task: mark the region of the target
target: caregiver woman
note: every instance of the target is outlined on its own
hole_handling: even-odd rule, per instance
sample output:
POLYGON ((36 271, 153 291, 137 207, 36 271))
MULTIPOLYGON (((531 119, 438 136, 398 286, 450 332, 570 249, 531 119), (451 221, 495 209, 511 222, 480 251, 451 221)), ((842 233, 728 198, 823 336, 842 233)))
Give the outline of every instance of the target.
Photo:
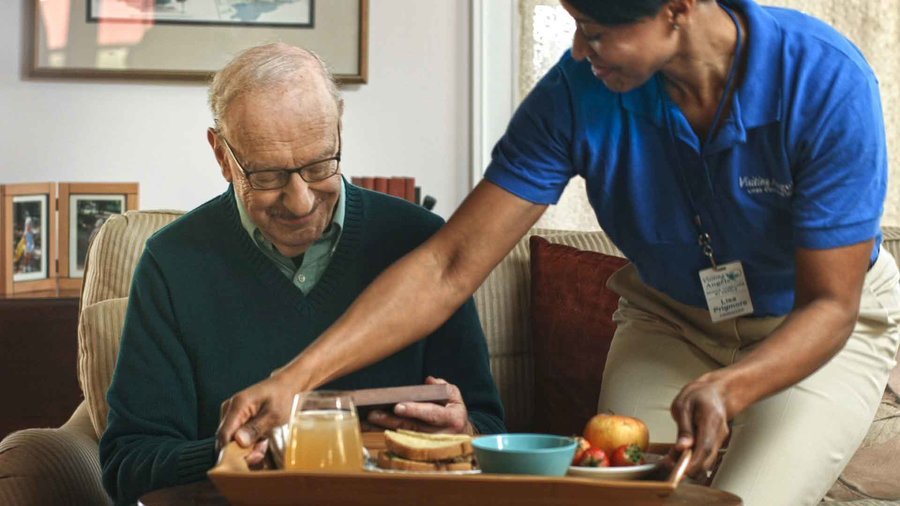
POLYGON ((572 47, 521 104, 495 151, 484 178, 438 234, 380 276, 334 326, 306 351, 264 381, 236 395, 224 405, 220 442, 236 439, 245 446, 286 418, 291 393, 316 387, 395 352, 434 330, 471 294, 577 174, 583 177, 600 225, 633 263, 613 276, 608 285, 622 296, 615 318, 618 326, 604 373, 599 409, 637 416, 648 422, 654 441, 676 441, 676 452, 692 447, 691 474, 709 470, 728 435, 731 441, 713 485, 740 495, 748 506, 818 504, 866 434, 897 354, 900 301, 896 263, 881 247, 880 221, 886 189, 887 167, 884 129, 877 79, 859 51, 831 27, 795 11, 762 7, 750 0, 564 0, 577 28, 572 47))

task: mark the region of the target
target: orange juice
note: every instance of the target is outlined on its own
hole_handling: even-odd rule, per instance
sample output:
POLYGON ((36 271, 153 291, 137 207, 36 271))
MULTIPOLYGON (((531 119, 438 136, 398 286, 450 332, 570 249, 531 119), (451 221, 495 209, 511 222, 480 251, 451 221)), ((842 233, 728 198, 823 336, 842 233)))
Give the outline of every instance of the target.
POLYGON ((355 471, 363 468, 363 459, 362 440, 357 417, 355 412, 339 410, 311 410, 296 413, 291 427, 291 432, 284 463, 285 469, 296 470, 317 470, 324 469, 340 471, 355 471))

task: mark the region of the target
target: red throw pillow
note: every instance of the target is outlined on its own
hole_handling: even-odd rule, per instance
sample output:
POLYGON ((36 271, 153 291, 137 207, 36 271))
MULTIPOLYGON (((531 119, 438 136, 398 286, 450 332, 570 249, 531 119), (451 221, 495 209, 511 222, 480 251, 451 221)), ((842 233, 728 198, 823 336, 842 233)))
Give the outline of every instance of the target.
POLYGON ((554 244, 539 236, 532 236, 530 240, 531 262, 531 309, 535 364, 535 402, 534 431, 565 435, 581 434, 586 422, 595 414, 605 362, 615 328, 611 316, 617 308, 619 296, 604 286, 612 273, 627 264, 626 259, 596 252, 584 251, 566 245, 554 244))

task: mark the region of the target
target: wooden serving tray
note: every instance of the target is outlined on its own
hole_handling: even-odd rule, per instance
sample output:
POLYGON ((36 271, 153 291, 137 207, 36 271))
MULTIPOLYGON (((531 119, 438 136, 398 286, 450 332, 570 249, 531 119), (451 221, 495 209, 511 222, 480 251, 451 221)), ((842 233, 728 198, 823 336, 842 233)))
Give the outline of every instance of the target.
MULTIPOLYGON (((400 474, 359 471, 341 473, 274 470, 250 471, 243 457, 249 452, 232 442, 222 452, 219 463, 207 473, 209 478, 233 506, 254 505, 288 505, 401 506, 411 505, 432 506, 460 506, 472 504, 534 506, 595 506, 602 504, 649 506, 662 505, 675 490, 682 478, 690 456, 688 451, 684 454, 666 479, 657 481, 608 481, 585 478, 484 474, 469 475, 425 474, 400 474)), ((383 448, 381 433, 368 433, 363 435, 366 447, 373 451, 383 448)), ((650 451, 659 452, 668 451, 666 446, 654 445, 650 451)))

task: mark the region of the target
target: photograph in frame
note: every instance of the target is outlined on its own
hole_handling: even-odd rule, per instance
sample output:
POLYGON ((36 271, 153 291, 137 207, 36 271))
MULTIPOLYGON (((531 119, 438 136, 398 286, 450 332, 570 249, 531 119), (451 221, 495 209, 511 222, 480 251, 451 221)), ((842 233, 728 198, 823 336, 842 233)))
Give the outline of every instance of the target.
POLYGON ((127 22, 169 24, 189 24, 267 26, 291 28, 314 28, 314 8, 315 0, 88 0, 87 18, 89 22, 127 22))
POLYGON ((114 215, 137 210, 139 205, 139 184, 135 182, 59 182, 58 187, 58 252, 57 285, 62 290, 80 290, 84 276, 85 265, 89 263, 88 254, 90 242, 100 227, 114 215))
POLYGON ((280 42, 312 50, 325 60, 339 83, 366 83, 368 75, 368 0, 36 0, 28 3, 33 29, 28 46, 29 74, 34 77, 147 79, 208 81, 212 74, 245 49, 267 43, 280 42))
POLYGON ((83 277, 84 271, 84 266, 90 239, 110 216, 123 213, 126 208, 126 195, 79 195, 70 196, 69 221, 69 277, 83 277))
POLYGON ((47 238, 48 224, 48 204, 46 195, 34 195, 32 196, 13 196, 12 201, 12 235, 13 259, 12 270, 14 282, 41 280, 49 278, 48 259, 48 242, 47 238))

